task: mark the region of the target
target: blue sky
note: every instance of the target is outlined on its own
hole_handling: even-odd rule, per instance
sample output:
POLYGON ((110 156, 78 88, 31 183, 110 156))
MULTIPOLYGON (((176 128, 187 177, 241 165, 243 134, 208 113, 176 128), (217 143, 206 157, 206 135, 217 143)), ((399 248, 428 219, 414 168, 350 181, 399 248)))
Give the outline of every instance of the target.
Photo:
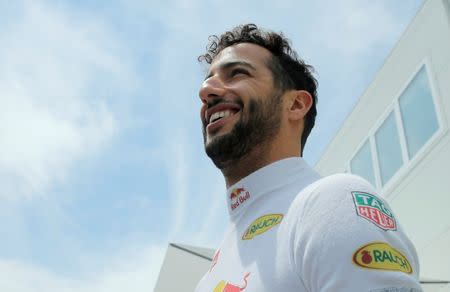
POLYGON ((210 34, 218 34, 237 24, 251 22, 276 31, 283 31, 303 58, 316 68, 319 85, 319 118, 304 152, 307 162, 314 164, 381 65, 422 4, 422 0, 400 1, 381 0, 309 1, 286 0, 274 1, 199 1, 177 0, 160 3, 156 1, 0 1, 0 236, 0 291, 149 291, 153 289, 168 241, 215 248, 219 243, 227 222, 224 180, 203 152, 197 92, 206 69, 195 60, 202 53, 210 34))

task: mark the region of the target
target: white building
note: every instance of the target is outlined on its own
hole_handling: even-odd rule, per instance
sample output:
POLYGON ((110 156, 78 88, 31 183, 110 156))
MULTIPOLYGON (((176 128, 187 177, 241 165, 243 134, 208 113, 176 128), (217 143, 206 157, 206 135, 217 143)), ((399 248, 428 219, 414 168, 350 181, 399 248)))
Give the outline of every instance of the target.
POLYGON ((358 174, 369 180, 388 201, 415 245, 419 255, 421 267, 421 277, 429 279, 450 280, 450 254, 446 251, 450 246, 450 137, 448 130, 450 117, 450 0, 430 0, 426 2, 401 38, 370 85, 323 154, 316 166, 316 170, 323 175, 344 171, 358 174))
POLYGON ((214 250, 178 244, 170 243, 167 250, 160 272, 154 291, 157 292, 193 291, 201 278, 205 273, 209 269, 214 252, 214 250))
MULTIPOLYGON (((427 0, 405 32, 370 85, 323 154, 315 168, 322 176, 340 172, 350 172, 363 176, 375 186, 379 192, 390 204, 417 249, 421 266, 421 281, 426 292, 439 291, 450 291, 450 211, 450 136, 449 132, 450 110, 450 0, 427 0)), ((170 244, 155 288, 155 292, 178 291, 192 291, 203 274, 208 270, 213 251, 211 250, 170 244)))

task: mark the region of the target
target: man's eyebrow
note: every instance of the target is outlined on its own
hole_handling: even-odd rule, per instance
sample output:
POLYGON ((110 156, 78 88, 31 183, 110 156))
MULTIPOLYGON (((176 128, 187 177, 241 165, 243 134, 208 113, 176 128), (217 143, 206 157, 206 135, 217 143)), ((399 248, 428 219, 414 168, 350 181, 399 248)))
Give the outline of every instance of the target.
MULTIPOLYGON (((221 64, 218 69, 221 71, 229 69, 236 66, 241 66, 246 67, 252 70, 256 71, 256 68, 252 65, 249 63, 245 61, 231 61, 233 62, 229 62, 221 64)), ((207 76, 206 76, 204 80, 206 80, 212 76, 212 74, 210 71, 207 76)))

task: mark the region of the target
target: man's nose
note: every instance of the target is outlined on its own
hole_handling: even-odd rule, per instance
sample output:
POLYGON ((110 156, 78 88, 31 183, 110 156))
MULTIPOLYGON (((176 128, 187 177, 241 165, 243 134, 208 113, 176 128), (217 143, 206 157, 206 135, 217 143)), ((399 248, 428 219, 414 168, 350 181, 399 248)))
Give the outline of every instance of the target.
POLYGON ((222 81, 217 77, 210 77, 204 81, 199 91, 199 96, 202 102, 202 103, 206 103, 210 100, 217 97, 222 97, 225 95, 226 89, 222 81))

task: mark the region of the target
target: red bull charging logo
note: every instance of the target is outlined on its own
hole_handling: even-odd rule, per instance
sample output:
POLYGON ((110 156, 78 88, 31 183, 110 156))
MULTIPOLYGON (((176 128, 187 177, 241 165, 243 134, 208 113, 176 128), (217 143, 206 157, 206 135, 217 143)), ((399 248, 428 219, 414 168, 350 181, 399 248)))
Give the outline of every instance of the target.
POLYGON ((213 258, 210 269, 209 270, 210 273, 216 264, 218 260, 220 254, 220 250, 217 250, 213 258))
POLYGON ((231 209, 233 210, 250 198, 250 193, 243 188, 236 188, 234 189, 233 189, 230 195, 231 205, 231 209))
POLYGON ((240 286, 228 283, 224 281, 220 281, 218 285, 214 288, 213 292, 236 292, 243 291, 246 289, 247 285, 247 279, 250 274, 251 273, 246 273, 243 279, 244 283, 242 286, 240 286))

